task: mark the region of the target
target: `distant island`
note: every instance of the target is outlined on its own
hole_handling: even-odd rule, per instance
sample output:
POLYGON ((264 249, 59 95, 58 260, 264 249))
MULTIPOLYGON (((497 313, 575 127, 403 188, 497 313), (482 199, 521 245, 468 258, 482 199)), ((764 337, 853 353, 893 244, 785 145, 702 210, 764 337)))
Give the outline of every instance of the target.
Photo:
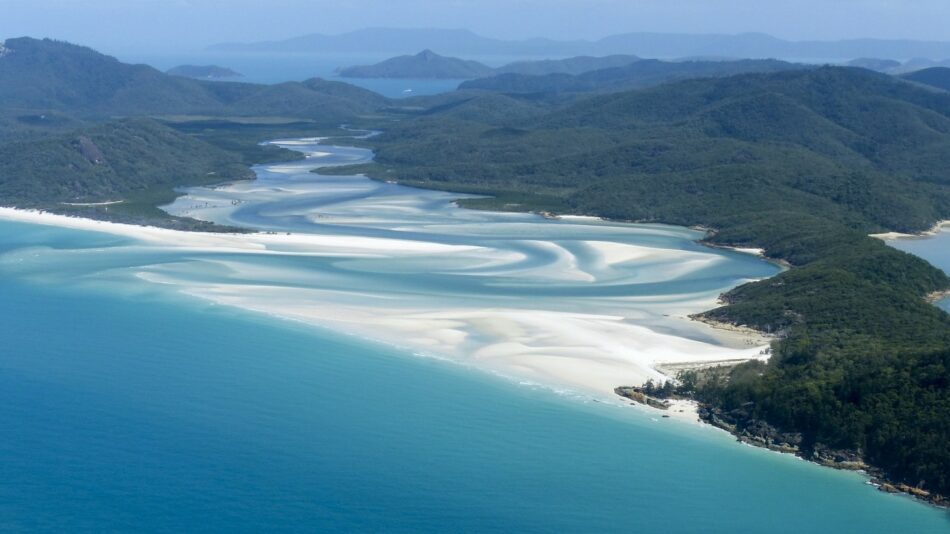
POLYGON ((443 56, 427 49, 414 55, 394 57, 373 65, 344 68, 338 71, 339 76, 345 78, 395 78, 418 79, 468 79, 489 76, 494 73, 494 69, 476 61, 466 60, 443 56))
POLYGON ((180 65, 167 70, 166 73, 170 75, 196 79, 219 80, 240 78, 244 75, 228 68, 214 65, 201 66, 195 65, 180 65))

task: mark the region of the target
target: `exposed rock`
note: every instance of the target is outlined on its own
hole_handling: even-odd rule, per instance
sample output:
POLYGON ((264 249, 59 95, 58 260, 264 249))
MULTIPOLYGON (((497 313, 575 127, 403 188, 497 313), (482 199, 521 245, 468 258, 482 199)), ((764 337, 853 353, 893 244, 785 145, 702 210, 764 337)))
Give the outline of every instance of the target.
POLYGON ((639 403, 663 410, 668 410, 671 404, 667 401, 650 396, 645 394, 642 388, 636 387, 619 387, 614 390, 618 395, 632 400, 639 403))
POLYGON ((857 470, 869 469, 858 451, 833 449, 822 444, 815 444, 810 447, 804 447, 802 434, 797 432, 785 432, 762 420, 752 417, 747 406, 729 411, 702 405, 698 413, 701 420, 728 431, 737 437, 738 441, 780 452, 795 454, 810 461, 838 469, 857 470))
POLYGON ((78 148, 83 157, 93 164, 98 165, 104 163, 105 159, 104 155, 91 139, 81 135, 77 140, 78 148))
MULTIPOLYGON (((860 450, 836 449, 820 443, 807 444, 800 432, 785 432, 763 420, 755 418, 753 414, 754 403, 749 403, 729 411, 701 403, 697 412, 701 421, 725 430, 736 437, 737 441, 783 453, 790 453, 817 464, 838 469, 863 471, 871 475, 870 484, 877 486, 880 491, 891 493, 904 493, 939 507, 950 507, 950 499, 923 489, 924 482, 919 482, 917 486, 885 479, 882 471, 866 463, 860 450)), ((664 410, 670 409, 671 405, 668 401, 648 395, 645 387, 619 387, 614 390, 616 394, 641 404, 664 410)), ((689 398, 674 393, 670 398, 689 398)))

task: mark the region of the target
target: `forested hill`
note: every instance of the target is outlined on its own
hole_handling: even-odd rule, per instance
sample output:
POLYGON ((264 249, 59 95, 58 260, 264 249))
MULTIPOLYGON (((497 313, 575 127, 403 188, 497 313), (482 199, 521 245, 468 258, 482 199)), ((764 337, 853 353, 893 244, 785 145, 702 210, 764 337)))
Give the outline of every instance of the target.
POLYGON ((626 66, 641 60, 638 56, 626 54, 616 54, 599 57, 589 56, 578 56, 561 59, 533 60, 518 61, 504 65, 495 69, 495 74, 518 74, 539 76, 558 73, 575 75, 593 71, 626 66))
MULTIPOLYGON (((376 140, 379 165, 391 164, 401 178, 421 183, 466 185, 496 192, 524 194, 539 188, 558 198, 567 209, 592 210, 617 218, 697 224, 754 211, 800 211, 864 231, 891 229, 910 231, 923 229, 948 212, 947 184, 950 159, 950 98, 864 69, 828 68, 685 81, 649 89, 583 99, 524 118, 525 101, 492 97, 496 112, 457 118, 455 105, 394 126, 376 140), (450 132, 457 142, 449 145, 439 141, 450 132), (505 106, 516 111, 515 118, 506 121, 505 106), (749 201, 740 207, 728 203, 741 199, 749 201)), ((481 99, 471 96, 465 105, 472 106, 481 99)))
POLYGON ((644 59, 623 65, 589 71, 578 74, 571 74, 559 72, 538 75, 515 72, 504 72, 495 76, 466 81, 459 86, 460 90, 480 90, 507 93, 571 93, 620 91, 654 86, 675 81, 693 78, 722 77, 754 72, 773 72, 809 68, 805 66, 776 60, 700 61, 665 61, 644 59))
POLYGON ((333 123, 351 120, 357 115, 372 113, 387 104, 387 99, 373 92, 346 84, 316 79, 300 82, 290 82, 271 86, 229 82, 208 82, 168 75, 146 65, 129 65, 85 47, 47 39, 17 38, 5 41, 5 52, 0 58, 0 98, 3 114, 39 112, 60 112, 81 117, 126 116, 153 114, 270 115, 289 114, 333 123))
POLYGON ((80 214, 99 218, 104 217, 130 222, 146 222, 180 228, 213 229, 213 225, 182 219, 173 219, 154 207, 154 203, 173 200, 175 187, 223 182, 251 178, 253 174, 241 154, 216 147, 148 119, 129 119, 107 123, 49 138, 0 145, 0 205, 80 214))
POLYGON ((772 279, 740 287, 725 297, 729 304, 705 316, 783 334, 768 367, 740 366, 733 381, 696 392, 703 399, 726 410, 741 409, 750 425, 759 420, 803 436, 805 448, 835 447, 852 449, 895 480, 950 496, 950 316, 923 300, 926 294, 950 287, 947 275, 920 259, 891 248, 866 234, 886 230, 919 231, 950 215, 950 96, 860 68, 824 68, 684 81, 648 89, 586 98, 525 113, 532 100, 490 95, 489 114, 457 113, 459 107, 478 108, 481 97, 469 95, 455 104, 445 103, 401 122, 370 142, 377 152, 377 163, 358 170, 411 185, 495 195, 466 204, 498 209, 543 210, 716 228, 713 243, 765 248, 767 255, 791 262, 793 269, 772 279))
POLYGON ((950 91, 950 68, 944 67, 934 67, 909 73, 902 76, 904 79, 930 86, 946 91, 950 91))
POLYGON ((427 49, 417 54, 394 57, 372 65, 356 66, 339 69, 340 76, 347 78, 405 78, 428 79, 468 79, 489 77, 501 74, 516 74, 537 76, 557 73, 574 75, 592 71, 625 66, 641 60, 635 55, 611 55, 602 57, 580 56, 561 59, 533 60, 518 61, 494 68, 475 61, 443 56, 427 49))
POLYGON ((373 65, 357 66, 344 68, 339 71, 340 76, 346 78, 398 78, 421 79, 461 79, 476 78, 493 74, 494 69, 476 61, 467 60, 439 55, 427 49, 417 54, 391 58, 373 65))

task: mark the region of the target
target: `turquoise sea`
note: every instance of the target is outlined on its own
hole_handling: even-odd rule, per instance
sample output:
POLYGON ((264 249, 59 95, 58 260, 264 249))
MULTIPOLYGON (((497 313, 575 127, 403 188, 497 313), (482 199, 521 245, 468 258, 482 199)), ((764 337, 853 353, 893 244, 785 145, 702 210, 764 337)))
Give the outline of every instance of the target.
MULTIPOLYGON (((141 287, 116 292, 3 277, 0 281, 0 429, 0 531, 253 531, 582 532, 648 530, 683 532, 946 532, 950 527, 948 512, 873 490, 860 475, 821 468, 790 457, 736 444, 728 435, 708 428, 654 419, 649 413, 553 395, 549 390, 522 387, 455 364, 415 357, 384 346, 141 287)), ((120 240, 100 234, 2 222, 0 248, 3 253, 31 247, 108 248, 120 240)))
MULTIPOLYGON (((449 308, 515 305, 533 297, 558 312, 574 313, 572 306, 634 307, 654 330, 687 335, 657 310, 754 276, 772 275, 776 269, 749 256, 700 248, 685 229, 542 220, 521 215, 471 213, 450 206, 450 198, 355 178, 320 177, 281 166, 258 170, 263 181, 229 189, 237 196, 258 185, 270 204, 247 202, 229 216, 214 211, 214 195, 206 190, 208 213, 261 226, 286 224, 301 232, 311 225, 346 239, 385 238, 402 246, 463 247, 465 254, 428 277, 419 274, 426 257, 341 259, 301 256, 294 250, 255 255, 150 245, 121 235, 0 221, 0 531, 103 532, 632 532, 948 532, 950 514, 905 497, 879 493, 859 474, 825 469, 789 456, 737 444, 729 435, 709 427, 660 417, 655 412, 502 378, 475 365, 425 357, 358 337, 221 304, 198 290, 240 294, 269 281, 269 290, 288 289, 298 295, 346 293, 322 302, 329 316, 364 305, 358 288, 418 308, 444 297, 449 308), (648 254, 649 262, 607 264, 584 241, 663 250, 691 268, 648 254), (556 278, 566 264, 595 280, 556 278), (519 273, 552 277, 532 287, 519 273), (629 291, 644 293, 641 301, 616 300, 629 291), (653 278, 657 269, 675 279, 661 284, 653 278), (572 264, 553 245, 574 252, 572 264), (287 189, 292 201, 273 192, 287 189)), ((202 191, 185 197, 199 203, 202 191)))

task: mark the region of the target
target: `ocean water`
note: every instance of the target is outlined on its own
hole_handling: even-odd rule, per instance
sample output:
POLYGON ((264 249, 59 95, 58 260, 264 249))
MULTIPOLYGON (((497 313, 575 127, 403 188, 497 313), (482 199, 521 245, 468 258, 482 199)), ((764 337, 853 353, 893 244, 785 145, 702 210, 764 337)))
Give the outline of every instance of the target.
POLYGON ((657 418, 654 412, 605 404, 512 383, 465 366, 414 356, 389 347, 176 294, 149 283, 114 285, 105 271, 76 280, 10 271, 7 261, 45 250, 105 250, 128 245, 128 239, 100 233, 0 222, 0 295, 0 531, 102 532, 219 531, 606 532, 648 529, 671 532, 946 532, 950 525, 948 513, 874 490, 857 474, 824 469, 787 456, 736 444, 728 435, 710 428, 657 418))

